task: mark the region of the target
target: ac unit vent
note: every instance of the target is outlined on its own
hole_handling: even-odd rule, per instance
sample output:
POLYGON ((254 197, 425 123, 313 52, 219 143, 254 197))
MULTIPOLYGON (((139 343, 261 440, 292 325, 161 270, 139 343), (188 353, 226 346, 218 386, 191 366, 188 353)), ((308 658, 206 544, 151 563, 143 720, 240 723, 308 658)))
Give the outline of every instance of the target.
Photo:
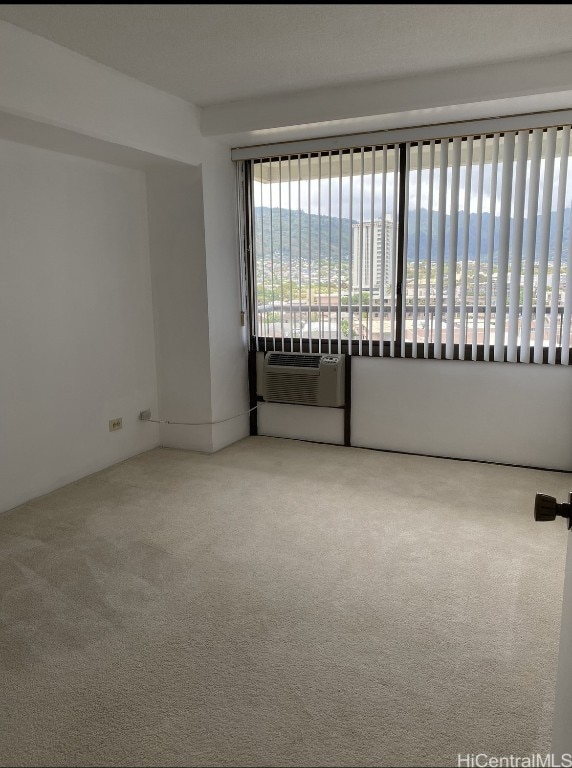
POLYGON ((332 407, 340 407, 344 405, 344 355, 313 353, 291 353, 269 352, 264 359, 263 396, 266 401, 284 403, 332 407))
POLYGON ((316 405, 318 404, 318 390, 319 378, 307 376, 301 377, 296 373, 268 371, 266 379, 266 399, 271 401, 316 405))
POLYGON ((286 366, 312 368, 319 368, 321 355, 304 354, 270 353, 268 356, 268 366, 286 366))

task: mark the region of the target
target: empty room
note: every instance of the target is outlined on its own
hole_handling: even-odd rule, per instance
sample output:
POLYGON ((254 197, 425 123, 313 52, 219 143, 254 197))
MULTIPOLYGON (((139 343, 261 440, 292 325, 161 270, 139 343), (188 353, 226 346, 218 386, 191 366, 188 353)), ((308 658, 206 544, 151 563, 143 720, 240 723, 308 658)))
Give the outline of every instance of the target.
POLYGON ((572 766, 572 302, 572 5, 2 4, 0 16, 0 766, 572 766))

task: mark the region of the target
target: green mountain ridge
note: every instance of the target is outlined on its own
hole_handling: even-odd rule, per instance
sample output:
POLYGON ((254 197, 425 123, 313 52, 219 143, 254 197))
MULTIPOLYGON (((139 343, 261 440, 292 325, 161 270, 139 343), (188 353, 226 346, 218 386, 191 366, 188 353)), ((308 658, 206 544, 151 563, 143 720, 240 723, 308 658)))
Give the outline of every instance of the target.
MULTIPOLYGON (((310 255, 313 263, 320 261, 327 263, 329 255, 332 264, 337 264, 341 254, 342 264, 347 267, 351 250, 351 226, 359 221, 287 209, 272 208, 258 206, 255 210, 255 224, 256 254, 263 254, 264 259, 269 259, 273 250, 275 257, 282 253, 282 258, 297 264, 300 256, 302 265, 307 265, 310 255)), ((425 261, 427 257, 429 214, 428 209, 421 209, 420 214, 420 260, 425 261)), ((488 258, 489 242, 490 214, 483 212, 481 220, 481 260, 488 258)), ((478 219, 476 214, 471 214, 469 222, 469 240, 468 261, 475 261, 477 256, 476 244, 478 219)), ((415 213, 411 212, 408 217, 408 242, 407 259, 414 260, 416 217, 415 213)), ((570 223, 571 209, 565 210, 562 247, 562 261, 566 262, 570 240, 570 223)), ((550 224, 549 261, 553 261, 556 251, 556 212, 552 211, 550 224)), ((493 262, 497 262, 500 228, 500 217, 494 217, 493 262)), ((436 254, 438 241, 438 214, 433 211, 431 249, 436 254)), ((464 212, 458 214, 458 259, 462 253, 463 241, 464 212)), ((445 258, 449 254, 451 227, 451 218, 448 214, 445 218, 445 258)), ((538 215, 536 225, 536 262, 540 249, 542 216, 538 215)), ((526 233, 528 222, 525 218, 525 232, 523 248, 526 248, 526 233)))

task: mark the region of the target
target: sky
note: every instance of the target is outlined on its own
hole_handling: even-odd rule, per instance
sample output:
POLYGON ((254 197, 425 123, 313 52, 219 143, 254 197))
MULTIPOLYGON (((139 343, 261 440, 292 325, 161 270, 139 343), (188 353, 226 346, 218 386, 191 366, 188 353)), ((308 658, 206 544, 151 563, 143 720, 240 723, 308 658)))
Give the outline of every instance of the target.
MULTIPOLYGON (((345 218, 350 218, 350 198, 352 202, 351 219, 361 221, 362 191, 362 179, 360 171, 354 168, 353 195, 350 191, 350 178, 346 175, 341 182, 342 189, 340 210, 340 178, 336 177, 319 181, 316 179, 272 184, 254 182, 254 205, 297 209, 307 212, 345 218)), ((363 220, 371 220, 373 191, 374 218, 380 217, 382 212, 382 191, 385 177, 381 174, 363 173, 363 220)), ((550 205, 552 211, 557 209, 561 165, 566 170, 565 208, 571 207, 572 197, 572 158, 562 158, 557 154, 554 165, 550 205)), ((490 212, 491 204, 492 163, 486 163, 483 167, 483 211, 490 212)), ((476 213, 478 201, 479 162, 470 166, 470 211, 476 213)), ((395 217, 394 197, 395 172, 385 174, 386 198, 386 213, 395 217)), ((429 208, 429 170, 425 167, 421 173, 420 196, 420 208, 429 208)), ((409 210, 416 210, 418 171, 414 170, 409 173, 409 210)), ((538 212, 542 210, 546 177, 546 160, 542 159, 540 165, 538 212)), ((464 210, 467 167, 461 165, 460 174, 458 210, 464 210)), ((495 215, 500 215, 503 163, 499 162, 497 169, 497 189, 495 199, 495 215)), ((433 210, 438 210, 439 194, 439 167, 434 169, 433 192, 433 210)), ((452 171, 449 167, 447 174, 447 192, 446 207, 448 213, 451 209, 451 191, 452 171)), ((514 213, 516 170, 516 160, 513 166, 511 200, 511 217, 514 213)), ((525 195, 525 217, 528 210, 528 183, 525 195)), ((528 179, 531 169, 531 160, 526 163, 528 179)), ((390 159, 389 166, 394 164, 390 159)))

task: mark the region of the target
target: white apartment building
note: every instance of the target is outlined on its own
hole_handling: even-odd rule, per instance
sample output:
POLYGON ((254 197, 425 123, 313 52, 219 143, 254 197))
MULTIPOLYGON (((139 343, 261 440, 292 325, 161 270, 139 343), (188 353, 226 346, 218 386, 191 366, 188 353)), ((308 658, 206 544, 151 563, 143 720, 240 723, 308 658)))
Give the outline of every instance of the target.
POLYGON ((387 216, 384 223, 382 219, 352 224, 352 283, 354 290, 359 289, 360 273, 360 263, 361 267, 362 289, 366 290, 379 288, 383 278, 383 283, 386 288, 391 285, 392 277, 393 222, 391 216, 387 216), (370 284, 373 276, 373 285, 370 284))

